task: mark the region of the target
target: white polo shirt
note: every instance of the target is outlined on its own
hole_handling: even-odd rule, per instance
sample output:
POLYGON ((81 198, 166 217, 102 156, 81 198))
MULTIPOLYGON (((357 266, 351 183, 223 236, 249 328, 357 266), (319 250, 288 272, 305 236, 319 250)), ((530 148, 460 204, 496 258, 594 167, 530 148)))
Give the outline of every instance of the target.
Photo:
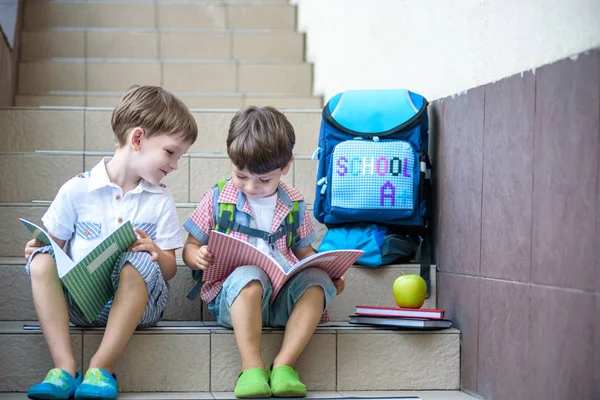
POLYGON ((174 201, 170 192, 166 187, 152 184, 142 179, 137 187, 124 195, 121 188, 111 182, 106 170, 106 163, 111 159, 107 156, 91 170, 72 178, 62 186, 42 220, 48 231, 59 239, 68 241, 67 252, 75 263, 84 257, 107 236, 128 220, 135 226, 146 232, 162 250, 176 249, 183 246, 180 228, 174 201))

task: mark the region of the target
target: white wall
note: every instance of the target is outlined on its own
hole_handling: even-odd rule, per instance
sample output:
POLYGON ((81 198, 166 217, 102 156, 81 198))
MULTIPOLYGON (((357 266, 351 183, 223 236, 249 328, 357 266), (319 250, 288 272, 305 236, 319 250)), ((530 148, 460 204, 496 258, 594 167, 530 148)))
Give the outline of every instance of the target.
POLYGON ((600 46, 600 0, 291 0, 298 8, 299 31, 306 32, 308 61, 314 63, 314 92, 325 96, 325 101, 336 93, 347 89, 403 87, 424 95, 430 100, 450 95, 567 57, 600 46))

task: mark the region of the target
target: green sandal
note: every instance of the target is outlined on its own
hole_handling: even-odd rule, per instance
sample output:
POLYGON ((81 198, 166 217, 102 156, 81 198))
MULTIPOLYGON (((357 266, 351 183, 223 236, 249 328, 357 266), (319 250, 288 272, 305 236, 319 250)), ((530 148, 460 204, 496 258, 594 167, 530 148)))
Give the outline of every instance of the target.
POLYGON ((282 365, 273 369, 272 364, 269 369, 270 373, 270 384, 272 395, 275 397, 302 397, 306 396, 307 392, 306 386, 299 380, 299 376, 296 370, 292 366, 282 365))
POLYGON ((239 398, 260 398, 271 397, 271 390, 269 386, 267 373, 261 368, 250 368, 240 373, 234 392, 235 396, 239 398))

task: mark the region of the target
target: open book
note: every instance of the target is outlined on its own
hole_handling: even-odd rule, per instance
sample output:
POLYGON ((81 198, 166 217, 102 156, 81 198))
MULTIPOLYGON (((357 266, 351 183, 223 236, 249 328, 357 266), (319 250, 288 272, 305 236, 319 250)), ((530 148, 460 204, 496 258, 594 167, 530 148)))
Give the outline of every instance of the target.
POLYGON ((300 261, 294 265, 286 272, 275 259, 248 243, 228 235, 213 230, 210 234, 208 244, 208 249, 214 257, 214 263, 203 274, 203 282, 213 282, 223 280, 237 267, 247 265, 254 265, 263 269, 270 279, 273 289, 271 303, 286 282, 297 273, 309 267, 317 267, 323 270, 333 279, 341 278, 362 254, 363 250, 334 250, 315 254, 300 261))
POLYGON ((111 275, 117 258, 131 246, 137 238, 130 221, 126 222, 105 239, 78 263, 74 263, 58 244, 42 228, 22 218, 20 219, 37 240, 44 244, 52 247, 51 253, 56 261, 58 275, 71 296, 86 318, 90 322, 95 320, 105 305, 114 296, 114 289, 111 279, 111 275))

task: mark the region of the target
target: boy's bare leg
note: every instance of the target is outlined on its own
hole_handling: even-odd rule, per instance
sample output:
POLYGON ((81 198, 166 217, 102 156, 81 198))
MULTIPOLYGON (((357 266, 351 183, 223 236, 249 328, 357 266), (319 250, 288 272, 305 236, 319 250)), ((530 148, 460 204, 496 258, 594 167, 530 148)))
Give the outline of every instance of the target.
POLYGON ((296 303, 288 321, 286 325, 283 343, 279 353, 274 360, 273 364, 273 368, 283 365, 293 366, 312 336, 320 320, 323 310, 325 299, 323 289, 319 286, 310 286, 304 293, 296 303))
POLYGON ((119 284, 115 294, 112 306, 110 310, 106 328, 100 345, 96 353, 90 361, 89 368, 101 368, 113 374, 117 359, 121 355, 132 336, 144 312, 148 298, 148 294, 145 282, 140 274, 130 263, 126 263, 120 272, 119 284))
POLYGON ((230 311, 235 337, 242 361, 242 371, 252 368, 264 368, 264 362, 260 351, 262 328, 262 312, 261 308, 262 300, 262 284, 258 281, 252 281, 242 289, 232 304, 230 311))
POLYGON ((33 259, 30 266, 30 272, 34 305, 41 328, 55 367, 69 372, 72 376, 76 376, 76 363, 72 352, 69 329, 69 315, 65 297, 61 283, 59 279, 55 262, 50 254, 38 253, 33 259))

